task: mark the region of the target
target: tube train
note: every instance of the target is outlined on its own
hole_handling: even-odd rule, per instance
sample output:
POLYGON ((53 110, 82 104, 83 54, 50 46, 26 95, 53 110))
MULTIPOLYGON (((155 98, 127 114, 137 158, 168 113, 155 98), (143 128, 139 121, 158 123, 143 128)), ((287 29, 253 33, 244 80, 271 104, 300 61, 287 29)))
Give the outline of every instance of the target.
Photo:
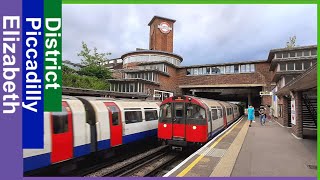
POLYGON ((62 112, 44 112, 44 149, 23 149, 24 172, 33 170, 59 163, 63 161, 70 160, 103 150, 109 149, 113 147, 144 139, 145 137, 157 136, 157 128, 159 108, 159 102, 154 101, 130 100, 95 97, 79 97, 63 96, 62 103, 62 112))
POLYGON ((158 126, 158 139, 170 145, 181 147, 189 145, 202 144, 213 138, 216 134, 227 127, 241 116, 240 106, 225 102, 189 96, 176 96, 165 99, 161 104, 160 109, 160 116, 158 126))

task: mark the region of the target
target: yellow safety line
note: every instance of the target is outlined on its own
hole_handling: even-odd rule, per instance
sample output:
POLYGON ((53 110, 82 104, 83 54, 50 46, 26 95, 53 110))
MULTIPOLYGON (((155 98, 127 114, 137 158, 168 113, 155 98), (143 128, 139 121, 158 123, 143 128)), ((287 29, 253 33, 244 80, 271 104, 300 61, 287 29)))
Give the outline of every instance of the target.
MULTIPOLYGON (((205 156, 208 151, 205 151, 207 152, 202 154, 197 158, 182 171, 175 177, 182 177, 188 173, 201 159, 205 156)), ((215 147, 220 141, 234 129, 241 121, 241 120, 236 124, 224 134, 215 142, 211 145, 209 149, 211 149, 215 147)))

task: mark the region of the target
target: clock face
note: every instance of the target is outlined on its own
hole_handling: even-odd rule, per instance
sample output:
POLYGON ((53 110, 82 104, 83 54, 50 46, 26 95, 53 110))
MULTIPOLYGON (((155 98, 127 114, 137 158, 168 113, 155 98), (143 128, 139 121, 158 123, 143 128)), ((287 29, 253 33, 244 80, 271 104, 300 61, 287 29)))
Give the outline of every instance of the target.
POLYGON ((169 33, 172 29, 168 23, 166 22, 161 22, 158 26, 158 27, 162 33, 169 33))

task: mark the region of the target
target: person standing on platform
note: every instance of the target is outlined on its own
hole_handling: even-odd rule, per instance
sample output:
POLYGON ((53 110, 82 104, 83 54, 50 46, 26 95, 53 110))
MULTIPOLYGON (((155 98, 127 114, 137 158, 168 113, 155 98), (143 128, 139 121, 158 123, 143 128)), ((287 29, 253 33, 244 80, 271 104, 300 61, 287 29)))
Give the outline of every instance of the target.
POLYGON ((259 110, 259 115, 260 113, 259 118, 260 116, 260 122, 262 126, 265 125, 266 117, 266 108, 263 106, 261 106, 259 110))
POLYGON ((248 109, 248 119, 250 122, 249 127, 251 127, 252 122, 254 119, 254 110, 253 106, 250 105, 248 109))

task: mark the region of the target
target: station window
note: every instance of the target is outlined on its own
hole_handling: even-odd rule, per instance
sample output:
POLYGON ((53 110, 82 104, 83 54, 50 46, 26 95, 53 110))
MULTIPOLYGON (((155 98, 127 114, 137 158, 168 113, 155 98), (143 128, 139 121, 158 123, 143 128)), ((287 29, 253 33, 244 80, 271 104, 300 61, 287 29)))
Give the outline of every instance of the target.
POLYGON ((255 66, 256 65, 252 64, 250 66, 250 72, 255 72, 255 66))
POLYGON ((296 57, 295 52, 290 52, 289 56, 290 54, 290 57, 296 57))
POLYGON ((317 51, 318 50, 315 49, 311 50, 311 55, 314 56, 312 55, 317 55, 317 51))
POLYGON ((151 110, 153 111, 149 110, 147 111, 145 111, 145 117, 146 121, 148 121, 157 120, 158 118, 157 110, 151 110))
POLYGON ((294 70, 294 63, 292 62, 288 62, 287 65, 287 70, 294 70))
POLYGON ((125 114, 125 123, 128 124, 133 123, 142 122, 142 112, 140 111, 126 111, 125 114))
POLYGON ((53 133, 56 134, 64 133, 68 131, 68 115, 67 111, 65 107, 62 107, 62 112, 52 112, 53 128, 53 133))
POLYGON ((286 52, 284 53, 283 54, 283 58, 288 58, 288 53, 286 52))
POLYGON ((247 72, 246 71, 246 65, 241 65, 241 73, 247 72))
POLYGON ((276 56, 276 58, 282 58, 282 53, 277 53, 276 56))
POLYGON ((308 69, 310 66, 310 62, 304 62, 304 70, 308 69))
POLYGON ((234 65, 234 73, 239 73, 239 65, 234 65))
POLYGON ((310 51, 308 50, 306 51, 304 51, 303 54, 305 56, 310 56, 310 51))
POLYGON ((295 65, 295 70, 302 70, 302 62, 296 62, 295 65))
POLYGON ((297 53, 297 57, 301 57, 302 55, 302 51, 298 51, 297 53))
POLYGON ((210 74, 210 67, 206 67, 206 74, 210 74))
POLYGON ((286 69, 286 64, 284 63, 280 63, 280 71, 285 71, 286 69))

